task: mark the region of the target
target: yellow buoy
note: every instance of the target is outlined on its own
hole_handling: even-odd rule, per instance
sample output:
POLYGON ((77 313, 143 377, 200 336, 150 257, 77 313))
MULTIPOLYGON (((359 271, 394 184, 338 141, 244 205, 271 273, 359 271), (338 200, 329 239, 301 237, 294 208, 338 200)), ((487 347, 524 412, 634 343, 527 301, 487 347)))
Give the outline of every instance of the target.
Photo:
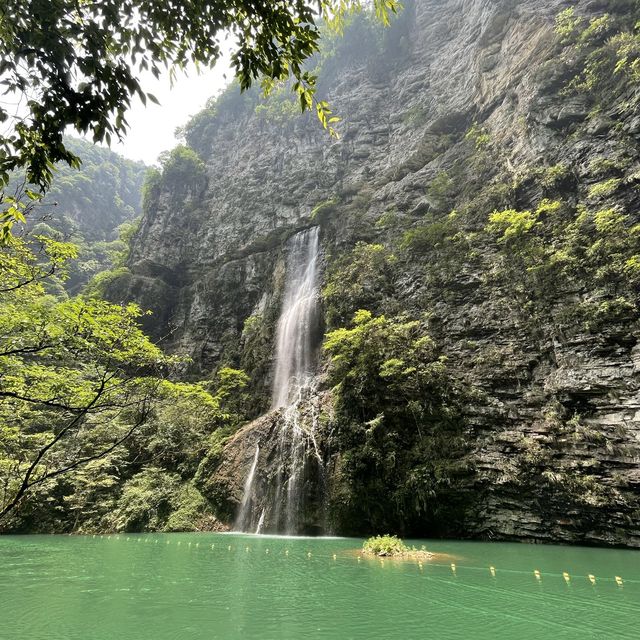
POLYGON ((494 577, 496 576, 496 572, 495 567, 492 566, 489 568, 491 576, 494 577))
POLYGON ((593 584, 597 583, 596 582, 596 579, 594 575, 590 574, 588 576, 589 581, 593 584))
POLYGON ((621 586, 622 586, 624 582, 622 578, 618 576, 615 576, 615 580, 618 585, 621 586))

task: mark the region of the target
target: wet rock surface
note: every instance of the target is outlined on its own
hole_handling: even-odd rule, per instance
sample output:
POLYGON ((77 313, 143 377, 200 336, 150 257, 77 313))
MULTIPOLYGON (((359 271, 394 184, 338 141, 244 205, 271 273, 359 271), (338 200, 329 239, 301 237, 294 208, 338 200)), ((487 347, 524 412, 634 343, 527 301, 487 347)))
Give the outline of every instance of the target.
POLYGON ((247 532, 276 533, 288 533, 315 535, 326 533, 328 529, 326 521, 325 461, 310 439, 326 437, 314 424, 314 417, 317 413, 319 398, 315 398, 308 404, 304 404, 297 408, 298 416, 297 427, 293 426, 284 409, 275 410, 240 429, 226 444, 220 460, 203 470, 200 489, 212 502, 218 514, 231 526, 235 523, 247 486, 247 479, 258 447, 258 454, 256 471, 248 499, 248 517, 241 525, 247 532), (299 495, 292 496, 289 482, 294 473, 298 476, 297 489, 299 495), (300 446, 303 439, 308 446, 300 446), (296 435, 295 429, 303 431, 296 435), (300 454, 294 455, 297 447, 300 454))

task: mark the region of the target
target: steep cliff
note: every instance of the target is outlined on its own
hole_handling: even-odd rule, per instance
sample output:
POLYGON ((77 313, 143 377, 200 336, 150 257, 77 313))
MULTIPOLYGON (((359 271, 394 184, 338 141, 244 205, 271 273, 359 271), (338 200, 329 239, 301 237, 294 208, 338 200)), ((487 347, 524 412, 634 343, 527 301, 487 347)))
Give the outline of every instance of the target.
MULTIPOLYGON (((319 61, 321 84, 342 120, 339 140, 330 140, 311 118, 294 115, 282 94, 264 104, 256 94, 227 94, 186 126, 187 148, 176 151, 152 187, 141 229, 134 239, 128 273, 110 285, 110 297, 136 300, 154 312, 146 326, 171 349, 190 353, 193 373, 209 374, 225 363, 243 367, 252 378, 252 417, 268 409, 275 335, 286 272, 287 240, 297 231, 319 224, 323 254, 325 327, 348 328, 357 309, 418 322, 420 331, 433 339, 439 362, 446 363, 447 395, 429 387, 429 397, 410 397, 421 407, 416 436, 400 404, 358 417, 349 413, 343 385, 324 405, 319 427, 328 482, 322 510, 314 499, 312 513, 323 513, 328 528, 349 534, 382 529, 413 533, 640 546, 640 419, 638 321, 640 130, 635 2, 593 1, 567 12, 568 2, 549 0, 426 0, 405 3, 404 14, 384 33, 364 20, 354 21, 344 42, 335 41, 319 61)), ((271 429, 268 417, 244 428, 200 465, 200 485, 230 522, 261 434, 271 429)), ((274 471, 265 453, 258 471, 265 477, 274 471)), ((317 367, 321 381, 327 370, 327 357, 317 367)), ((319 516, 304 529, 317 530, 319 516)))

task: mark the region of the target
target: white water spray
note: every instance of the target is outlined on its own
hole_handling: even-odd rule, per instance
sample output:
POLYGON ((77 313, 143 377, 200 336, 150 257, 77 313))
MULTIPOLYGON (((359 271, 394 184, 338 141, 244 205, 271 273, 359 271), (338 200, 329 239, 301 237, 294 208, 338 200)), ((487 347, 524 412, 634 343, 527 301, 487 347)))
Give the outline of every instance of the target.
POLYGON ((256 535, 261 533, 264 525, 265 513, 265 509, 263 509, 261 513, 261 515, 257 525, 255 533, 256 535))
POLYGON ((310 463, 322 471, 322 461, 314 433, 319 414, 308 400, 315 390, 315 370, 319 337, 319 292, 318 281, 319 259, 319 228, 315 227, 298 233, 290 240, 287 263, 286 282, 281 313, 277 327, 274 379, 272 394, 272 409, 283 411, 278 423, 279 433, 276 448, 276 474, 266 483, 255 483, 255 474, 258 458, 258 449, 245 486, 245 491, 236 522, 236 529, 259 533, 263 530, 296 534, 304 527, 300 517, 304 510, 305 483, 308 479, 310 463), (262 501, 263 507, 256 527, 253 517, 258 515, 257 507, 262 501), (260 484, 261 495, 257 495, 256 484, 260 484))
POLYGON ((253 489, 255 474, 258 462, 260 449, 259 445, 256 445, 255 453, 250 471, 245 482, 243 497, 236 519, 235 526, 235 530, 244 531, 246 527, 250 522, 251 518, 251 501, 254 491, 253 489))

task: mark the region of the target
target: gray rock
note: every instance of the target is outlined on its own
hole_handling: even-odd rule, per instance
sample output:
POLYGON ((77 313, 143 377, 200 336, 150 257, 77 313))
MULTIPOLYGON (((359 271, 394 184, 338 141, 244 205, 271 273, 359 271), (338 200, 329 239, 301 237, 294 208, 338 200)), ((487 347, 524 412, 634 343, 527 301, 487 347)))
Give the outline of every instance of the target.
MULTIPOLYGON (((402 37, 407 46, 384 82, 373 61, 346 68, 328 97, 335 111, 343 116, 340 141, 332 141, 308 115, 278 126, 248 114, 207 133, 207 187, 179 196, 165 189, 144 221, 130 256, 131 276, 113 296, 136 299, 154 311, 151 328, 170 350, 189 353, 194 361, 192 374, 208 375, 225 361, 247 362, 248 341, 242 326, 250 315, 264 317, 260 335, 265 351, 252 373, 257 388, 268 389, 271 345, 282 287, 285 240, 298 229, 321 223, 325 262, 329 263, 359 240, 384 242, 386 233, 374 225, 383 212, 399 212, 410 223, 432 209, 426 191, 430 181, 473 148, 465 135, 475 120, 482 125, 514 175, 528 167, 565 163, 582 180, 592 159, 610 156, 617 143, 605 135, 616 115, 605 113, 586 123, 581 136, 568 136, 588 117, 589 105, 583 98, 568 100, 560 94, 561 75, 545 65, 555 57, 554 19, 566 1, 422 0, 404 3, 412 14, 402 37)), ((393 309, 430 314, 431 330, 446 355, 454 377, 477 392, 477 399, 465 408, 474 474, 467 489, 474 496, 460 535, 497 539, 640 546, 640 358, 637 317, 587 332, 581 321, 561 322, 562 312, 588 298, 588 291, 559 291, 547 316, 534 319, 495 274, 500 257, 489 245, 472 262, 448 268, 434 252, 432 280, 427 281, 422 264, 409 265, 396 287, 393 309), (575 483, 569 501, 567 483, 575 483), (568 417, 579 416, 572 428, 568 417)), ((230 523, 240 498, 245 474, 257 441, 272 442, 277 422, 269 415, 244 427, 228 444, 223 455, 203 476, 203 490, 219 507, 220 517, 230 523)), ((535 207, 543 194, 522 188, 518 196, 521 208, 535 207)), ((620 193, 632 216, 640 209, 637 194, 628 188, 620 193)), ((259 473, 263 479, 273 472, 266 445, 259 473)), ((318 508, 310 510, 309 528, 320 526, 318 508)), ((632 114, 625 128, 637 133, 640 117, 632 114)), ((339 453, 333 452, 332 469, 339 468, 339 453)))

